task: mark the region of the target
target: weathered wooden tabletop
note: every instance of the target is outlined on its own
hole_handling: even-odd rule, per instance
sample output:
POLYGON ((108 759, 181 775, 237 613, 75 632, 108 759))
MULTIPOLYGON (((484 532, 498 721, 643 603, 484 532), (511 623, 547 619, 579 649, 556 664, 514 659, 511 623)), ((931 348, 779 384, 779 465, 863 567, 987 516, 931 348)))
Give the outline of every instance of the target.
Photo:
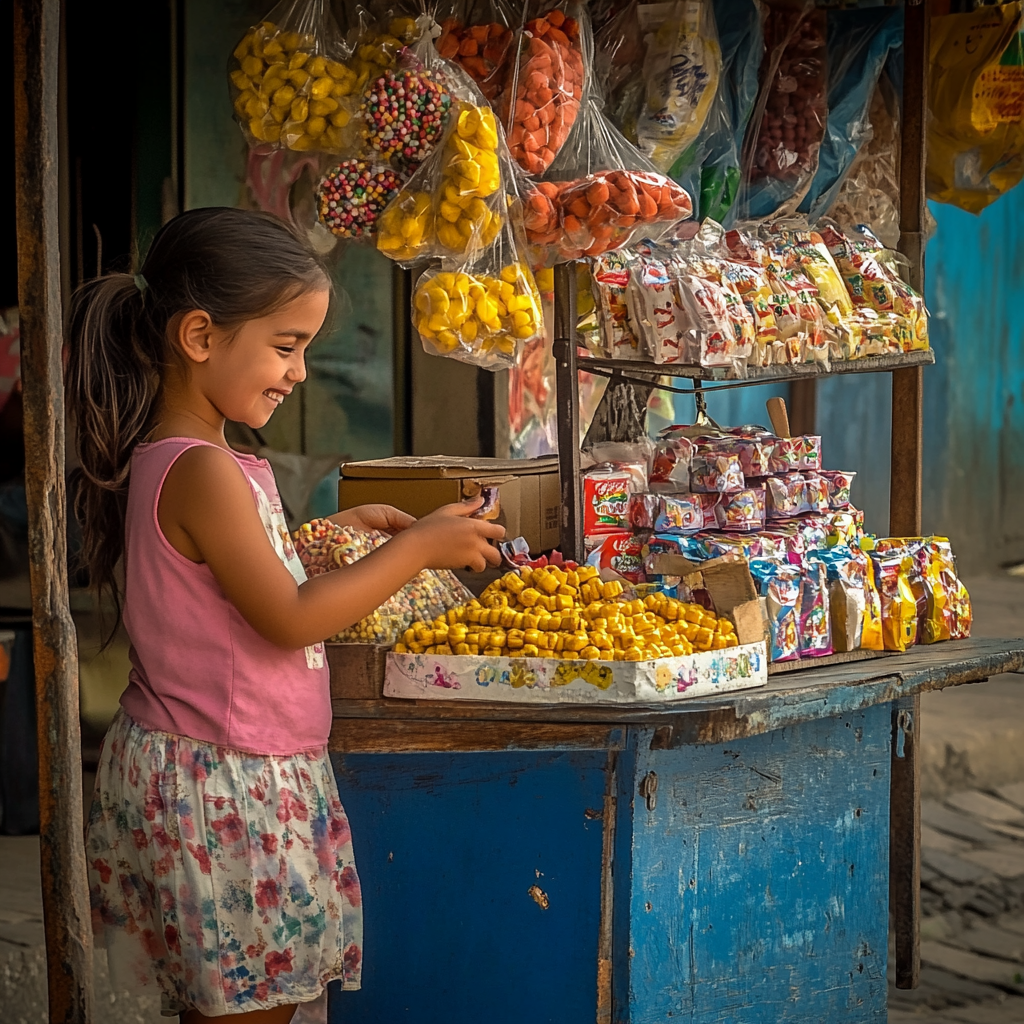
MULTIPOLYGON (((997 674, 1024 671, 1024 639, 977 639, 941 643, 864 661, 818 667, 771 676, 765 688, 727 693, 715 698, 654 705, 561 705, 539 706, 451 700, 412 701, 375 697, 348 697, 342 693, 367 693, 373 678, 351 686, 340 674, 353 668, 350 651, 330 650, 334 717, 330 749, 341 751, 371 750, 540 748, 548 745, 589 748, 618 746, 625 726, 654 727, 653 747, 669 748, 690 743, 718 743, 779 729, 813 719, 837 715, 936 689, 976 682, 997 674)), ((383 653, 374 656, 382 675, 383 653)))

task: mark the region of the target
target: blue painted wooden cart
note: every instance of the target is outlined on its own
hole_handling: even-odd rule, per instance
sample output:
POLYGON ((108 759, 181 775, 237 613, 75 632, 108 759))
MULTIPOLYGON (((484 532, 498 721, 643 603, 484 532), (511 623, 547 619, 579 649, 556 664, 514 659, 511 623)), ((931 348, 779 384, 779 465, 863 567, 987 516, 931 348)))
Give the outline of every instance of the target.
MULTIPOLYGON (((904 655, 771 676, 768 687, 670 707, 537 707, 387 700, 372 694, 336 697, 331 751, 343 801, 352 821, 366 914, 364 982, 359 993, 333 993, 331 1024, 492 1024, 686 1021, 696 1023, 885 1021, 889 883, 890 793, 894 766, 912 753, 914 723, 908 709, 920 692, 1024 668, 1024 641, 970 640, 917 649, 904 655)), ((335 663, 336 694, 353 693, 351 667, 335 663)))

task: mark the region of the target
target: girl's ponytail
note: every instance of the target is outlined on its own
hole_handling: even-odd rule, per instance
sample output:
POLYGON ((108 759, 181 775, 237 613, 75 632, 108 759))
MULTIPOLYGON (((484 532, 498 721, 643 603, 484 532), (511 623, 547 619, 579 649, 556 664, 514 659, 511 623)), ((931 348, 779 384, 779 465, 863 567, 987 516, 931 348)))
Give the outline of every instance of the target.
POLYGON ((160 387, 162 352, 154 350, 153 339, 143 323, 145 296, 136 278, 127 274, 112 274, 87 282, 73 296, 69 320, 71 343, 67 371, 68 402, 82 466, 76 496, 76 513, 88 528, 83 531, 82 561, 88 569, 92 587, 109 592, 119 610, 120 600, 114 571, 123 551, 130 456, 136 444, 144 438, 160 387))
POLYGON ((177 315, 192 310, 204 310, 218 327, 231 328, 261 317, 309 289, 330 289, 330 277, 321 259, 306 240, 270 214, 226 208, 206 208, 186 212, 168 222, 155 236, 140 275, 113 274, 83 284, 72 299, 69 321, 68 402, 82 467, 75 507, 82 524, 82 558, 94 590, 109 591, 119 612, 121 599, 114 570, 123 553, 128 481, 132 451, 151 429, 165 373, 173 361, 186 369, 184 355, 171 340, 169 326, 177 315))

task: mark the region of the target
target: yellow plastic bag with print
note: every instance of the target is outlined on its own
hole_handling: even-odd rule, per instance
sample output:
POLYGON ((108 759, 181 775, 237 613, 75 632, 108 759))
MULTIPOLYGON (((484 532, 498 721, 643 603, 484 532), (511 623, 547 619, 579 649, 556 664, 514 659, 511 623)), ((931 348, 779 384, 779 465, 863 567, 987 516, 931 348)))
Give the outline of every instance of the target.
POLYGON ((926 184, 929 198, 977 214, 1024 178, 1024 47, 1021 40, 1022 4, 1017 2, 997 6, 983 6, 970 13, 933 17, 931 23, 931 62, 929 92, 928 154, 926 184))

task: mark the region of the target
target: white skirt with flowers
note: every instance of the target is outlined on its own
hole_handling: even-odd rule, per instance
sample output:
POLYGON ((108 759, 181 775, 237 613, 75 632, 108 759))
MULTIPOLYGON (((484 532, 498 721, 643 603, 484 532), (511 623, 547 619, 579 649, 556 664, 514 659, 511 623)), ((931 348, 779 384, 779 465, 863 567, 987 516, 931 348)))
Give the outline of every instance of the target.
POLYGON ((282 756, 253 755, 166 733, 145 731, 120 710, 104 740, 87 831, 87 852, 94 931, 99 945, 106 946, 112 979, 119 988, 158 985, 167 1014, 194 1008, 209 1017, 303 1003, 292 1021, 326 1021, 326 983, 337 979, 346 990, 359 988, 362 947, 361 897, 349 826, 325 750, 282 756))

